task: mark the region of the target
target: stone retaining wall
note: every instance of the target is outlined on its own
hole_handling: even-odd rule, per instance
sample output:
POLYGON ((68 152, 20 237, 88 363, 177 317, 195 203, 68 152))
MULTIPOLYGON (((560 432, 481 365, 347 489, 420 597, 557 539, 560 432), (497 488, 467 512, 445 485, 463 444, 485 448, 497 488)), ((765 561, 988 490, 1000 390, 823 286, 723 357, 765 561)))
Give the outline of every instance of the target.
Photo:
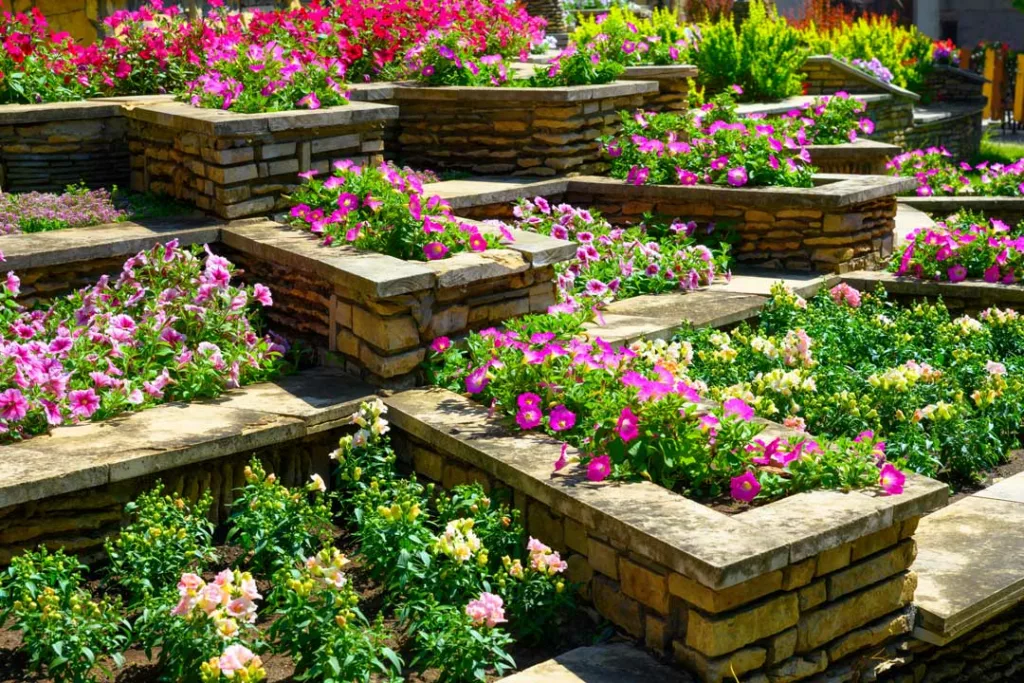
POLYGON ((0 189, 9 192, 44 191, 60 192, 69 184, 84 182, 90 187, 127 186, 129 179, 129 160, 126 145, 126 123, 122 117, 120 104, 111 102, 75 102, 37 105, 0 105, 0 189))
POLYGON ((1024 286, 989 283, 982 280, 967 280, 957 283, 931 281, 908 277, 898 277, 890 272, 868 271, 858 271, 844 274, 841 280, 862 291, 872 291, 880 284, 892 300, 909 305, 923 300, 934 301, 940 299, 955 315, 964 314, 975 316, 987 308, 994 307, 1024 310, 1024 286))
POLYGON ((605 85, 553 88, 395 87, 395 97, 400 106, 398 158, 404 164, 443 171, 464 171, 488 175, 497 174, 551 176, 558 174, 598 173, 608 169, 597 138, 617 133, 620 125, 619 111, 640 108, 646 96, 657 92, 657 83, 645 81, 622 81, 605 85))
POLYGON ((192 203, 225 219, 262 215, 285 208, 287 202, 282 198, 300 182, 297 173, 314 169, 325 173, 334 160, 349 159, 361 164, 378 163, 383 159, 383 125, 398 116, 395 106, 354 101, 345 106, 312 111, 295 111, 264 114, 244 114, 195 108, 179 103, 137 107, 127 112, 132 189, 166 195, 192 203))
POLYGON ((246 271, 244 277, 270 285, 276 305, 266 312, 274 329, 291 339, 302 339, 315 349, 321 362, 339 366, 376 386, 410 387, 432 341, 439 336, 456 336, 530 313, 545 312, 556 300, 553 263, 569 258, 575 251, 574 244, 520 232, 521 243, 512 249, 491 250, 477 254, 464 253, 434 262, 407 262, 379 254, 361 252, 345 247, 323 248, 309 236, 268 221, 224 228, 220 251, 246 271))
POLYGON ((907 205, 927 213, 938 221, 962 209, 969 211, 980 213, 987 219, 999 219, 1013 226, 1024 221, 1024 198, 1004 197, 978 197, 964 196, 942 197, 926 197, 908 196, 898 198, 899 203, 907 205))
POLYGON ((487 410, 453 394, 436 390, 407 392, 387 399, 396 453, 418 473, 446 487, 478 481, 489 491, 503 491, 522 513, 529 532, 564 554, 570 579, 582 585, 582 596, 616 627, 653 650, 666 655, 707 682, 742 680, 763 683, 801 680, 870 657, 878 643, 911 631, 912 617, 908 610, 917 581, 909 570, 916 555, 912 537, 925 502, 919 489, 902 501, 828 492, 794 496, 729 518, 652 484, 592 485, 573 474, 551 475, 551 463, 559 454, 559 443, 526 435, 511 436, 486 416, 487 410), (776 533, 793 544, 777 557, 755 545, 776 533), (737 546, 745 558, 740 566, 721 569, 737 546), (871 499, 870 523, 850 511, 871 499), (819 518, 822 534, 808 533, 819 518), (717 565, 723 573, 709 572, 708 564, 717 565))
POLYGON ((935 65, 927 75, 925 81, 925 90, 932 100, 940 102, 953 102, 978 99, 983 97, 983 89, 986 79, 979 74, 951 66, 935 65))
POLYGON ((209 490, 214 500, 208 517, 215 523, 225 522, 230 515, 232 502, 245 484, 244 469, 253 455, 258 456, 269 472, 274 472, 286 486, 303 486, 315 472, 330 482, 328 453, 335 447, 342 432, 340 428, 286 443, 174 469, 151 475, 115 482, 76 492, 0 508, 0 566, 8 564, 12 556, 41 544, 52 550, 63 548, 66 552, 80 555, 86 560, 102 556, 104 539, 116 534, 128 517, 124 514, 124 505, 151 488, 158 479, 171 491, 194 503, 204 491, 209 490))
POLYGON ((860 139, 854 142, 835 145, 811 145, 807 147, 812 159, 812 164, 822 173, 874 175, 883 175, 887 174, 886 163, 901 151, 898 146, 866 139, 860 139))
POLYGON ((656 112, 681 112, 689 109, 690 79, 696 78, 698 71, 696 67, 691 65, 671 65, 669 66, 639 66, 627 67, 620 79, 624 81, 655 81, 658 85, 658 92, 646 94, 643 100, 643 109, 656 112))
POLYGON ((906 131, 902 145, 909 150, 938 146, 944 147, 950 151, 956 159, 970 159, 979 151, 983 133, 983 117, 984 101, 973 104, 950 104, 939 107, 944 111, 935 116, 920 116, 916 118, 913 127, 906 131))
POLYGON ((906 89, 884 82, 865 72, 832 56, 815 55, 808 57, 802 68, 804 87, 804 94, 817 96, 834 94, 841 91, 852 95, 865 94, 890 94, 915 102, 920 100, 920 96, 906 89))

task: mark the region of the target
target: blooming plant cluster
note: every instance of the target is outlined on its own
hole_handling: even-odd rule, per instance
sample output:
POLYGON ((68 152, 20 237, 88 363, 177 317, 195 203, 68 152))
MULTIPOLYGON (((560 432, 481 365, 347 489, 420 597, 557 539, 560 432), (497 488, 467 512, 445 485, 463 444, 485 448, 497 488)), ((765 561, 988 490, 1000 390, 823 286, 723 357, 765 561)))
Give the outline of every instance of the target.
POLYGON ((709 102, 703 116, 665 112, 657 114, 638 111, 632 115, 622 112, 622 132, 618 138, 606 140, 606 150, 611 159, 611 175, 635 185, 651 184, 718 185, 734 187, 782 186, 811 187, 813 170, 810 164, 810 154, 793 138, 775 126, 757 119, 732 120, 727 106, 709 102))
POLYGON ((340 497, 351 506, 363 557, 371 574, 381 580, 414 642, 413 667, 442 669, 451 681, 486 680, 488 670, 495 669, 499 675, 514 664, 506 649, 517 638, 538 639, 548 634, 572 603, 572 592, 563 575, 567 567, 556 552, 535 539, 526 540, 517 512, 488 498, 480 485, 456 486, 449 494, 435 495, 431 486, 398 477, 387 435, 386 407, 379 401, 363 405, 354 419, 360 429, 355 435, 343 437, 331 456, 338 463, 336 477, 340 497))
MULTIPOLYGON (((487 329, 469 338, 465 349, 452 347, 430 359, 434 383, 474 396, 522 430, 544 432, 565 442, 554 468, 557 472, 577 461, 590 481, 643 478, 701 500, 731 497, 741 502, 769 499, 813 488, 856 488, 879 484, 881 475, 874 439, 839 439, 827 442, 803 438, 757 442, 763 426, 753 421, 754 407, 736 396, 709 409, 701 399, 708 386, 689 377, 694 351, 690 343, 640 342, 628 348, 616 348, 600 339, 584 340, 563 325, 561 333, 546 331, 563 324, 550 316, 539 316, 511 324, 506 331, 487 329)), ((793 354, 802 352, 799 338, 791 342, 793 354)))
POLYGON ((375 167, 362 167, 344 161, 335 163, 332 174, 321 180, 314 171, 305 173, 306 182, 291 195, 292 207, 290 213, 293 225, 306 228, 329 244, 339 240, 357 247, 408 260, 438 260, 451 253, 464 251, 479 252, 500 246, 500 239, 512 240, 511 232, 501 236, 482 233, 476 225, 458 221, 453 217, 449 206, 438 196, 426 196, 420 177, 386 164, 375 167))
POLYGON ((919 279, 961 281, 969 277, 982 279, 990 283, 1014 284, 1024 277, 1024 222, 1014 228, 997 219, 985 220, 983 216, 960 212, 929 228, 918 228, 908 236, 907 243, 894 254, 889 269, 900 275, 908 275, 919 279))
POLYGON ((509 81, 508 66, 502 54, 476 55, 468 37, 454 31, 433 31, 424 36, 422 41, 409 50, 405 57, 407 70, 415 79, 427 85, 442 86, 500 86, 509 81))
POLYGON ((15 301, 22 287, 18 277, 10 272, 0 292, 0 440, 8 441, 41 433, 53 426, 105 418, 128 410, 142 409, 164 401, 215 397, 227 389, 273 377, 282 367, 282 355, 288 350, 283 340, 258 335, 254 327, 254 305, 272 305, 270 290, 259 283, 251 288, 232 287, 233 264, 206 249, 183 250, 173 241, 142 252, 125 262, 116 280, 105 276, 95 285, 56 301, 46 310, 25 311, 15 301))
POLYGON ((571 37, 577 45, 595 44, 603 58, 628 66, 639 65, 667 65, 684 63, 701 38, 699 26, 693 25, 679 25, 674 13, 664 9, 656 9, 651 19, 643 18, 631 11, 612 6, 608 13, 584 19, 571 37))
POLYGON ((0 194, 0 235, 6 234, 39 232, 120 222, 127 219, 128 213, 115 206, 110 193, 104 189, 92 190, 78 186, 72 186, 60 194, 33 192, 18 194, 0 194))
POLYGON ((755 329, 744 325, 729 333, 698 330, 681 334, 677 341, 693 349, 693 361, 687 373, 692 381, 706 383, 714 400, 742 400, 763 417, 828 438, 850 438, 873 442, 878 462, 940 478, 955 484, 973 480, 980 472, 1001 462, 1008 451, 1017 446, 1020 420, 1024 417, 1021 401, 1024 381, 1020 374, 1024 337, 1024 326, 1016 312, 988 309, 977 318, 952 316, 942 304, 919 304, 905 309, 887 301, 882 290, 870 295, 843 284, 807 302, 778 284, 755 329))
POLYGON ((557 266, 557 283, 560 301, 555 310, 566 312, 586 311, 609 302, 647 294, 696 289, 709 284, 718 277, 729 277, 729 244, 719 237, 714 226, 700 230, 695 223, 643 224, 626 228, 614 228, 597 213, 565 204, 551 205, 541 196, 531 200, 521 200, 513 210, 516 220, 513 227, 575 242, 578 246, 575 259, 557 266))
POLYGON ((34 8, 30 14, 4 12, 0 35, 0 103, 78 100, 97 95, 134 95, 173 92, 197 96, 199 105, 243 111, 266 111, 258 105, 261 97, 272 110, 342 102, 342 77, 365 79, 402 76, 405 53, 432 30, 452 30, 469 38, 475 55, 521 56, 543 40, 544 19, 529 16, 521 6, 496 0, 386 0, 319 2, 280 10, 235 12, 225 9, 223 0, 211 0, 212 12, 191 19, 178 6, 164 6, 163 0, 153 0, 137 10, 118 10, 104 20, 105 37, 95 45, 81 46, 67 34, 52 34, 43 14, 34 8))
POLYGON ((894 77, 891 71, 876 57, 872 57, 870 60, 855 58, 850 61, 851 65, 872 76, 885 83, 891 83, 894 77))
POLYGON ((819 97, 783 115, 794 124, 790 135, 798 144, 833 145, 856 141, 859 133, 870 134, 875 131, 874 122, 865 116, 866 106, 863 100, 851 97, 846 92, 839 92, 832 96, 819 97))
POLYGON ((919 196, 955 196, 962 195, 1024 197, 1024 158, 1012 164, 991 163, 984 161, 974 166, 966 162, 954 163, 951 152, 941 147, 931 147, 902 153, 889 161, 886 165, 894 175, 915 178, 919 184, 915 193, 919 196))
POLYGON ((960 54, 958 49, 951 39, 947 39, 943 41, 935 41, 933 45, 932 60, 937 64, 959 67, 960 63, 960 54))
POLYGON ((533 76, 526 81, 526 85, 538 87, 551 87, 602 84, 614 81, 623 73, 624 66, 602 56, 609 38, 599 35, 594 41, 580 46, 575 43, 571 43, 551 60, 546 68, 538 68, 533 76))

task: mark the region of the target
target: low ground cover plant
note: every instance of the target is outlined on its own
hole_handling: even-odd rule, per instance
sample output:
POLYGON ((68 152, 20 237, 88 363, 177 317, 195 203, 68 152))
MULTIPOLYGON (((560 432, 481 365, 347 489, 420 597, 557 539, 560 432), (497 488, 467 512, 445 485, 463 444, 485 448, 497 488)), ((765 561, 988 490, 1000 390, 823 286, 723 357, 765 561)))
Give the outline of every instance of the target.
POLYGON ((613 479, 646 479, 699 500, 765 501, 805 490, 820 488, 848 489, 879 485, 892 495, 902 491, 902 473, 878 458, 878 440, 869 437, 817 440, 795 433, 780 439, 759 439, 765 425, 753 421, 754 408, 738 396, 710 406, 701 402, 705 388, 687 376, 692 359, 690 344, 640 343, 629 348, 616 348, 598 338, 591 340, 577 336, 580 330, 577 317, 534 316, 509 324, 505 330, 488 329, 469 336, 464 347, 439 343, 429 363, 431 381, 448 389, 467 394, 488 406, 515 430, 543 432, 566 443, 560 459, 552 465, 556 472, 577 461, 591 482, 613 479), (568 447, 578 449, 578 455, 568 456, 568 447))
POLYGON ((363 404, 353 419, 357 432, 342 438, 332 456, 337 489, 328 495, 326 482, 315 474, 305 486, 287 488, 254 457, 245 471, 246 486, 227 525, 239 540, 237 559, 227 567, 211 547, 205 515, 208 494, 194 505, 159 486, 128 506, 133 519, 120 539, 108 541, 109 565, 99 569, 105 591, 131 596, 125 608, 118 598, 94 601, 85 583, 87 568, 71 557, 42 549, 19 556, 0 578, 0 617, 21 633, 31 669, 59 682, 91 683, 120 663, 123 650, 142 647, 154 663, 149 674, 157 680, 190 683, 261 680, 267 676, 263 658, 270 654, 287 655, 294 667, 294 680, 342 683, 397 680, 415 670, 451 682, 484 681, 515 666, 508 649, 518 640, 536 644, 551 636, 574 606, 573 587, 564 576, 567 566, 556 551, 525 534, 517 512, 487 495, 479 484, 458 486, 446 494, 399 475, 389 441, 385 406, 379 401, 363 404), (347 554, 335 545, 338 523, 356 552, 347 554))
POLYGON ((955 162, 951 153, 943 147, 930 147, 902 153, 890 160, 887 165, 893 175, 914 178, 919 183, 915 192, 919 196, 958 196, 962 195, 1020 197, 1024 196, 1024 157, 1011 163, 982 161, 974 166, 965 161, 955 162))
POLYGON ((439 196, 426 196, 419 175, 385 164, 375 167, 362 167, 343 160, 334 164, 330 174, 322 178, 314 171, 304 173, 305 181, 290 197, 292 205, 290 212, 292 224, 308 230, 329 245, 336 242, 409 260, 437 260, 458 252, 481 252, 513 240, 511 232, 502 235, 481 232, 477 225, 455 219, 449 206, 439 196))
POLYGON ((273 304, 267 286, 237 287, 230 284, 235 268, 225 259, 201 248, 183 249, 174 241, 160 244, 127 260, 116 280, 104 276, 96 285, 52 302, 47 310, 26 310, 15 301, 21 290, 21 280, 11 271, 0 289, 0 440, 6 442, 42 433, 54 426, 103 419, 122 412, 141 409, 169 400, 187 401, 219 395, 227 389, 273 377, 283 369, 287 343, 274 335, 260 335, 256 308, 273 304))
POLYGON ((683 375, 716 401, 741 400, 759 415, 823 437, 876 440, 879 460, 958 484, 972 481, 986 469, 999 464, 1019 440, 1024 379, 1021 375, 1024 326, 1016 312, 988 308, 977 317, 952 315, 941 303, 900 307, 887 300, 883 290, 865 294, 843 284, 806 302, 778 284, 756 327, 744 325, 728 333, 711 330, 687 331, 676 337, 690 359, 683 375))
POLYGON ((708 285, 716 279, 730 277, 730 236, 727 230, 710 225, 701 229, 693 222, 674 221, 668 224, 654 220, 623 228, 615 228, 597 212, 564 204, 552 205, 541 196, 531 200, 521 200, 512 211, 516 218, 511 227, 578 243, 576 258, 556 266, 559 301, 554 310, 571 313, 584 312, 611 302, 647 294, 693 290, 708 285))
POLYGON ((909 235, 906 243, 897 250, 890 263, 890 270, 899 275, 939 281, 959 282, 969 278, 978 278, 990 283, 1014 284, 1024 277, 1024 222, 1014 227, 996 219, 986 220, 983 215, 962 211, 928 228, 918 228, 909 235))

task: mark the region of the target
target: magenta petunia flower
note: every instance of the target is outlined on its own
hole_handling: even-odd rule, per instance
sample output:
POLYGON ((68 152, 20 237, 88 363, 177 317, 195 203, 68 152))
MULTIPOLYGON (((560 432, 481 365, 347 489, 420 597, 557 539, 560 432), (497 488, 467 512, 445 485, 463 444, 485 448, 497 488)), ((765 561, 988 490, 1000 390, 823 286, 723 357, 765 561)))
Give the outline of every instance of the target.
POLYGON ((727 174, 727 180, 728 184, 734 187, 743 187, 748 181, 748 175, 747 170, 743 167, 739 167, 728 170, 727 174))
POLYGON ((445 336, 435 338, 431 344, 431 349, 436 353, 442 353, 448 350, 451 346, 451 340, 445 336))
POLYGON ((860 129, 864 134, 869 135, 873 133, 875 129, 875 124, 871 119, 867 118, 863 118, 859 121, 860 129))
POLYGON ((68 398, 69 406, 73 415, 87 419, 93 415, 98 409, 100 404, 100 399, 92 387, 85 390, 74 390, 68 393, 68 398))
POLYGON ((568 463, 567 454, 568 447, 568 443, 563 443, 561 449, 559 457, 554 464, 554 471, 559 471, 565 467, 568 463))
POLYGON ((638 418, 628 406, 621 411, 616 427, 617 434, 625 443, 639 437, 638 418))
POLYGON ((542 420, 543 414, 539 409, 535 407, 519 410, 515 418, 517 423, 521 429, 528 430, 532 429, 538 426, 542 420))
POLYGON ((733 416, 742 421, 746 422, 752 420, 754 416, 754 409, 741 399, 737 398, 730 398, 723 403, 724 416, 733 416))
POLYGON ((879 484, 887 495, 898 495, 903 493, 906 475, 890 463, 886 463, 880 470, 879 484))
POLYGON ((549 426, 552 431, 560 432, 571 429, 575 426, 577 416, 563 405, 557 405, 551 412, 549 416, 549 426))
POLYGON ((540 407, 541 403, 541 397, 534 393, 527 392, 520 394, 517 398, 517 405, 520 410, 535 409, 540 407))
POLYGON ((437 260, 443 258, 448 252, 448 247, 443 244, 444 243, 434 241, 436 242, 430 242, 423 246, 423 250, 428 260, 437 260))
POLYGON ((359 207, 359 198, 354 194, 346 192, 339 194, 337 201, 338 208, 342 216, 346 215, 359 207))
POLYGON ((482 392, 489 382, 487 375, 488 366, 482 366, 468 374, 465 381, 467 393, 476 394, 482 392))
POLYGON ((589 462, 587 468, 587 479, 594 482, 600 482, 607 478, 611 472, 611 464, 609 456, 603 455, 592 458, 589 462))
POLYGON ((258 283, 254 285, 253 292, 253 298, 257 301, 264 307, 269 307, 273 305, 272 294, 270 289, 262 284, 258 283))
POLYGON ((730 480, 730 491, 732 498, 739 501, 749 503, 758 495, 761 489, 761 484, 753 473, 749 470, 742 475, 735 477, 730 480))
POLYGON ((947 275, 950 282, 953 283, 960 282, 966 279, 967 275, 967 268, 961 264, 957 264, 947 269, 947 275))
POLYGON ((321 105, 320 101, 315 92, 311 92, 299 99, 297 103, 299 107, 305 107, 311 110, 319 109, 321 105))
POLYGON ((16 422, 21 420, 27 415, 29 403, 20 390, 13 388, 0 392, 0 417, 9 422, 16 422))
POLYGON ((469 247, 472 252, 481 252, 486 250, 488 246, 485 237, 478 232, 471 235, 469 239, 469 247))

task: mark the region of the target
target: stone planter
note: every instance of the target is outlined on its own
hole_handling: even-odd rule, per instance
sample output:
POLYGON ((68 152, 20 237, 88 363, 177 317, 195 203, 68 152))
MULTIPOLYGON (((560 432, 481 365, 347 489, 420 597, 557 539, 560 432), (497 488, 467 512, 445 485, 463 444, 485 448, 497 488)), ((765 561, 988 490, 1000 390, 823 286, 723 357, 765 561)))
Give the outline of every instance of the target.
POLYGON ((221 231, 221 252, 245 270, 245 277, 270 285, 276 305, 267 311, 273 328, 291 339, 302 339, 317 352, 320 362, 339 366, 375 385, 391 387, 410 387, 430 343, 439 336, 456 336, 530 313, 545 312, 555 301, 554 264, 574 256, 575 244, 521 231, 510 248, 458 254, 435 262, 405 261, 381 254, 359 251, 347 246, 323 247, 306 232, 292 230, 272 221, 256 219, 229 224, 221 231))
POLYGON ((558 174, 601 172, 607 168, 598 138, 616 133, 620 126, 619 110, 640 108, 646 96, 658 91, 656 82, 618 82, 604 85, 546 88, 422 87, 404 84, 395 87, 394 94, 400 107, 399 126, 399 158, 410 166, 450 171, 466 171, 475 173, 550 176, 558 174))
POLYGON ((461 193, 448 191, 442 194, 458 214, 476 218, 507 218, 512 211, 509 202, 538 195, 577 206, 597 208, 612 224, 639 223, 645 213, 706 224, 712 222, 728 225, 738 232, 740 239, 732 252, 740 263, 772 268, 839 273, 880 264, 892 254, 897 194, 914 188, 915 180, 882 176, 819 175, 814 188, 733 188, 718 186, 688 187, 669 185, 635 187, 617 179, 587 176, 461 193))
POLYGON ((898 198, 899 203, 907 205, 927 213, 938 221, 960 210, 964 210, 980 213, 988 219, 996 218, 1014 226, 1024 220, 1024 197, 978 197, 964 196, 942 197, 928 197, 908 196, 898 198))
POLYGON ((869 175, 883 175, 887 174, 886 163, 901 152, 901 148, 891 144, 864 139, 859 139, 853 142, 834 145, 811 145, 807 148, 811 155, 812 163, 822 173, 869 175))
POLYGON ((973 279, 955 283, 897 276, 888 271, 856 271, 842 275, 841 280, 862 291, 872 291, 880 284, 895 301, 909 305, 922 300, 936 301, 940 299, 951 311, 976 316, 983 310, 992 307, 1024 311, 1024 285, 993 283, 973 279))
POLYGON ((658 85, 658 92, 644 97, 643 109, 657 112, 672 111, 677 112, 686 111, 689 107, 689 79, 696 78, 698 71, 694 65, 670 65, 668 66, 637 66, 627 67, 620 80, 629 81, 655 81, 658 85))
POLYGON ((926 77, 926 91, 934 101, 943 102, 973 101, 984 99, 983 90, 984 84, 989 81, 983 76, 974 72, 947 65, 935 65, 926 77))
POLYGON ((669 655, 705 682, 744 680, 798 680, 827 670, 838 671, 870 656, 880 641, 909 632, 914 622, 908 607, 916 587, 916 575, 907 571, 916 556, 913 535, 921 515, 946 503, 946 485, 911 474, 904 495, 882 498, 869 491, 803 493, 729 517, 649 482, 592 484, 577 472, 552 476, 552 464, 559 456, 561 443, 535 434, 511 434, 487 416, 488 410, 446 390, 412 390, 386 399, 396 452, 420 474, 447 487, 479 480, 489 490, 505 489, 523 515, 529 534, 543 539, 567 558, 569 578, 583 585, 583 594, 608 621, 654 650, 669 655))
POLYGON ((126 141, 127 125, 122 116, 122 102, 152 98, 112 98, 114 99, 27 105, 17 104, 0 106, 0 190, 11 192, 42 191, 60 191, 70 184, 84 182, 92 188, 116 185, 127 186, 129 179, 129 162, 126 141))
POLYGON ((127 110, 132 189, 166 195, 192 203, 225 219, 263 215, 286 206, 283 197, 299 183, 298 172, 314 169, 325 173, 333 160, 351 159, 359 163, 376 163, 383 159, 382 133, 385 122, 397 118, 398 112, 395 106, 366 102, 353 102, 345 106, 326 109, 250 114, 195 108, 179 102, 135 107, 127 110))

